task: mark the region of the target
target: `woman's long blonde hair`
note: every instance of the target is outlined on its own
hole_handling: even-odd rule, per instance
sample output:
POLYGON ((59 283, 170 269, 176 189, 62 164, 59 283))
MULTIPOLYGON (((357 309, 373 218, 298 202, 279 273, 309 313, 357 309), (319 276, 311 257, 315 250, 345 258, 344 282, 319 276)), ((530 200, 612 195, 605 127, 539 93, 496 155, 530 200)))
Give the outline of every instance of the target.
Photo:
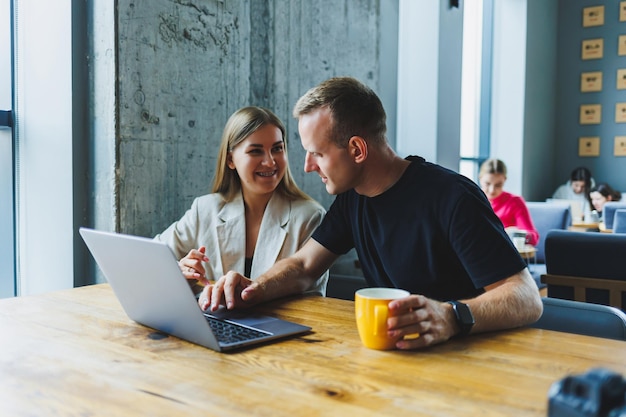
POLYGON ((479 178, 486 174, 502 174, 505 178, 507 175, 507 168, 504 162, 498 159, 494 158, 490 158, 483 162, 480 168, 479 173, 479 178))
MULTIPOLYGON (((231 201, 241 190, 241 180, 236 170, 228 168, 228 155, 236 146, 257 130, 266 125, 276 126, 281 132, 285 153, 287 157, 287 145, 285 139, 285 127, 277 116, 266 108, 252 106, 241 108, 232 114, 226 124, 223 132, 212 190, 213 193, 220 193, 226 201, 231 201)), ((312 199, 299 188, 294 181, 287 162, 284 175, 276 190, 291 200, 304 199, 312 199)))

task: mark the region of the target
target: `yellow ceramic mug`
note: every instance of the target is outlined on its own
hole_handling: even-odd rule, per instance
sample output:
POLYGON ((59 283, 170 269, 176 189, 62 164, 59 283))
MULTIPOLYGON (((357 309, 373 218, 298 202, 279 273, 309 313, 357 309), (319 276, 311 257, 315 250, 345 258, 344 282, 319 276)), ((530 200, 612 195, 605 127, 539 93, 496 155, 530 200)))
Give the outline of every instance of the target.
POLYGON ((390 301, 397 299, 406 297, 410 295, 408 291, 392 288, 367 288, 358 290, 355 294, 355 313, 358 331, 361 340, 364 346, 372 349, 385 350, 393 349, 400 337, 392 338, 388 337, 387 332, 388 305, 390 301))

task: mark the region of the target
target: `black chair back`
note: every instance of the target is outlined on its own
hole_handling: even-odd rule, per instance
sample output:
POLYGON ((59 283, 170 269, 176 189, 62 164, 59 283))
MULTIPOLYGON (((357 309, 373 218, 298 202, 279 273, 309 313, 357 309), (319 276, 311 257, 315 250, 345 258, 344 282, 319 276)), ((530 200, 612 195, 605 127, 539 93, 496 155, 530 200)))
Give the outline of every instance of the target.
POLYGON ((583 232, 552 230, 547 235, 545 244, 546 266, 546 273, 541 280, 548 285, 548 297, 582 301, 599 304, 612 305, 624 309, 626 305, 626 292, 619 289, 626 286, 626 234, 583 232), (557 285, 556 281, 562 282, 557 285))

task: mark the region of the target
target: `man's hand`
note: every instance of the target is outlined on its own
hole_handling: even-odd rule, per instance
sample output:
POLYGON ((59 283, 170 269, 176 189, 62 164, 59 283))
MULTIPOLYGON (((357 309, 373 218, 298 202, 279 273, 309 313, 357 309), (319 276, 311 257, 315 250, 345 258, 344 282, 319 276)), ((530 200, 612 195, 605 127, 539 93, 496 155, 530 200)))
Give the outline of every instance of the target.
POLYGON ((205 311, 208 307, 212 311, 216 311, 220 305, 224 305, 229 309, 253 306, 259 297, 257 295, 260 290, 260 286, 255 282, 234 271, 230 271, 213 284, 206 286, 199 297, 199 305, 205 311))
POLYGON ((396 348, 405 350, 421 348, 446 341, 459 331, 454 314, 450 304, 432 300, 420 295, 411 295, 411 296, 389 302, 388 334, 392 337, 404 337, 396 344, 396 348))
MULTIPOLYGON (((516 274, 485 287, 485 292, 473 299, 459 300, 469 305, 476 321, 470 333, 478 333, 519 327, 535 322, 542 315, 543 305, 535 283, 527 268, 516 274)), ((432 300, 420 295, 412 295, 402 299, 395 300, 389 303, 390 316, 388 320, 388 331, 395 336, 402 336, 406 339, 398 341, 396 346, 400 349, 414 349, 444 342, 460 331, 452 307, 449 303, 432 300), (411 336, 417 333, 421 336, 416 338, 411 336)))

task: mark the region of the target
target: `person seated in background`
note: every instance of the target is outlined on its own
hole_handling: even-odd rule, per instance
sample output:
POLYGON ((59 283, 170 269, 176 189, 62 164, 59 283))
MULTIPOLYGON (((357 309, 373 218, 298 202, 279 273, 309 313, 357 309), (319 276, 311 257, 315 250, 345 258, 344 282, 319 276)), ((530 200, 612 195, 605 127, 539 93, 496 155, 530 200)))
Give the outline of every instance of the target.
MULTIPOLYGON (((171 225, 154 239, 167 243, 180 261, 178 265, 196 293, 203 289, 196 284, 205 285, 232 270, 242 273, 254 279, 269 268, 277 261, 295 253, 307 240, 321 222, 325 214, 324 208, 302 191, 294 182, 288 164, 284 125, 274 113, 261 107, 244 107, 232 114, 225 126, 218 155, 212 193, 196 198, 182 218, 171 225)), ((312 283, 310 290, 325 295, 328 273, 324 271, 319 278, 312 283)))
POLYGON ((479 181, 481 188, 487 197, 494 211, 502 222, 508 233, 517 230, 521 230, 526 232, 526 242, 531 245, 537 245, 539 238, 539 234, 535 227, 523 197, 504 191, 504 187, 507 177, 507 169, 505 163, 498 159, 493 158, 485 161, 481 166, 479 172, 479 181))
POLYGON ((606 202, 611 201, 621 201, 621 192, 615 190, 606 183, 601 183, 591 189, 589 196, 599 221, 602 221, 602 214, 603 208, 606 202))
POLYGON ((554 199, 560 199, 577 201, 581 201, 582 205, 582 212, 585 220, 589 220, 592 207, 589 195, 591 189, 595 186, 595 182, 589 169, 582 167, 576 167, 571 173, 568 181, 557 188, 552 197, 554 199))

